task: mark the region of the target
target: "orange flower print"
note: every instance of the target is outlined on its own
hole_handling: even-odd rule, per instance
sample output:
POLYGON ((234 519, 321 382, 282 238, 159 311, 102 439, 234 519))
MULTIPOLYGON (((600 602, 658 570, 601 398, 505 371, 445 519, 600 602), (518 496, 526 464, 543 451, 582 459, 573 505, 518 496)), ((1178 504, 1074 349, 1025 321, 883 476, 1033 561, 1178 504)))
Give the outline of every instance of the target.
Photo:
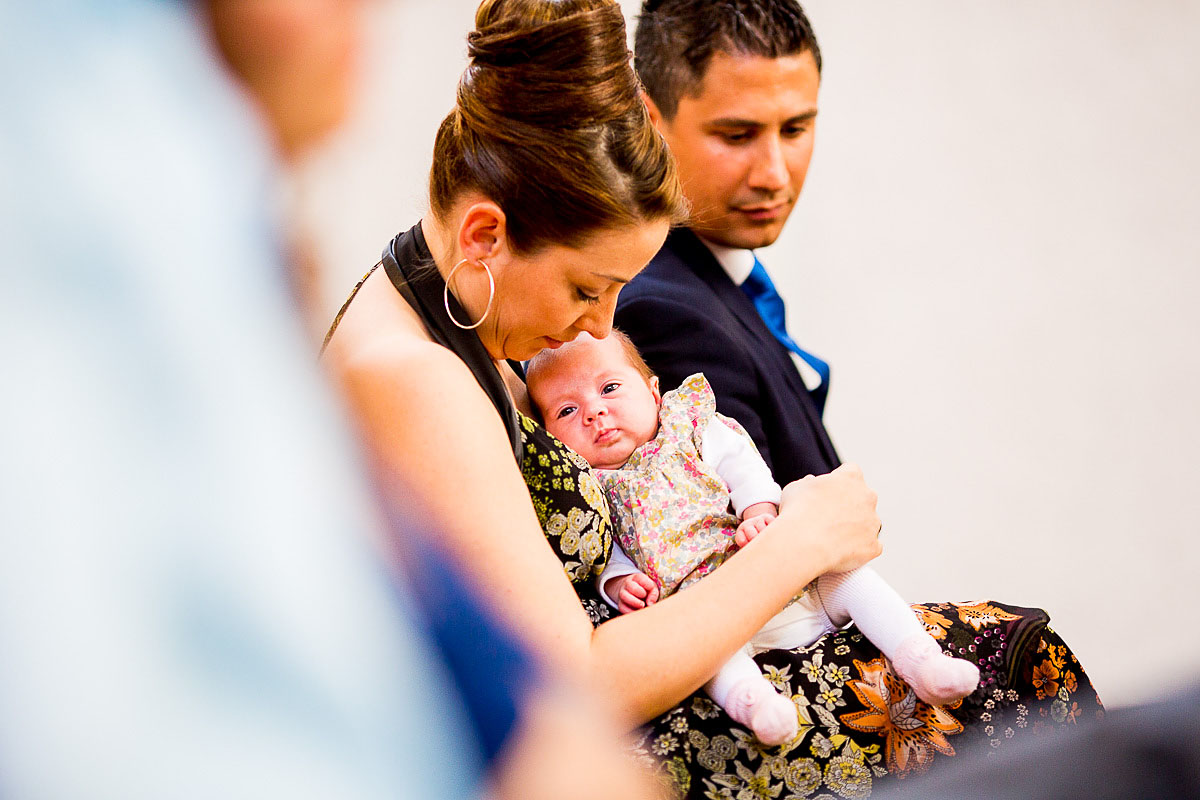
POLYGON ((941 640, 945 638, 947 629, 953 624, 949 619, 937 611, 920 606, 912 606, 918 619, 934 639, 941 640))
POLYGON ((1070 709, 1068 711, 1068 720, 1075 724, 1081 724, 1084 720, 1084 712, 1077 702, 1072 702, 1070 709))
POLYGON ((1010 614, 995 606, 985 602, 974 603, 974 604, 954 603, 959 617, 962 622, 971 625, 977 632, 984 627, 994 626, 1005 621, 1010 621, 1018 619, 1018 615, 1010 614))
POLYGON ((1060 673, 1058 669, 1049 659, 1036 665, 1033 670, 1031 681, 1036 690, 1037 698, 1042 699, 1055 696, 1058 692, 1060 673))
POLYGON ((1075 693, 1078 688, 1078 684, 1075 672, 1067 670, 1062 676, 1063 684, 1069 693, 1075 693))
POLYGON ((1061 671, 1065 666, 1066 650, 1066 646, 1049 645, 1048 648, 1050 658, 1055 667, 1061 671))
POLYGON ((849 680, 848 685, 866 707, 865 711, 843 714, 840 719, 848 726, 858 731, 878 733, 886 737, 885 753, 888 772, 899 775, 921 773, 928 769, 937 753, 952 756, 956 753, 946 736, 963 732, 962 724, 942 708, 930 706, 918 700, 910 688, 892 672, 883 656, 864 663, 854 659, 854 664, 863 680, 849 680))

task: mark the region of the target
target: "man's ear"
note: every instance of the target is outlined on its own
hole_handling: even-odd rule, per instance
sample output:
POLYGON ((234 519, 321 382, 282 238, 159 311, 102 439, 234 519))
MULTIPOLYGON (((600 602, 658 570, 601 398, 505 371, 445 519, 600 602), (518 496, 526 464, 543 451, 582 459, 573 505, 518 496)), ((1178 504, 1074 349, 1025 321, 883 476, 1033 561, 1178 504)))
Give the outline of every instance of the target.
POLYGON ((506 249, 506 217, 502 209, 491 199, 481 198, 467 206, 459 226, 457 245, 462 256, 473 261, 486 261, 493 258, 506 249))
POLYGON ((647 109, 652 124, 662 133, 663 129, 664 118, 660 110, 657 105, 644 90, 640 90, 640 95, 647 109))

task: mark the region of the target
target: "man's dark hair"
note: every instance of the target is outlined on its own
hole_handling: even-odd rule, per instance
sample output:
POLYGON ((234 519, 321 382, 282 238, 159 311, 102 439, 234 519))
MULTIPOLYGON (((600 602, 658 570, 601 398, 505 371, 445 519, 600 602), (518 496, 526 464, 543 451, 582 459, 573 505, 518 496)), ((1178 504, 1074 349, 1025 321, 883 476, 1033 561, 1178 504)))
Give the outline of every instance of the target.
POLYGON ((696 91, 715 52, 743 54, 775 58, 809 52, 813 55, 819 73, 821 69, 820 51, 809 20, 795 0, 644 0, 635 35, 635 67, 648 95, 666 118, 673 119, 683 95, 696 91))

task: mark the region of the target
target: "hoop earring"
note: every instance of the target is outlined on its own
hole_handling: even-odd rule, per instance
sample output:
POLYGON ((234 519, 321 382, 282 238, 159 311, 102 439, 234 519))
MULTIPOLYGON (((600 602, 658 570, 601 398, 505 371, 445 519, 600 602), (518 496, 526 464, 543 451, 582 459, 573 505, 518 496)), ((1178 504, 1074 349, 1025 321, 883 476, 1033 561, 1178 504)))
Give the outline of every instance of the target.
POLYGON ((484 261, 478 260, 485 270, 489 281, 489 296, 486 308, 479 320, 472 324, 463 324, 456 319, 451 311, 449 303, 449 284, 454 275, 463 264, 467 263, 471 259, 464 258, 457 263, 446 278, 443 293, 444 305, 447 315, 452 323, 463 330, 472 330, 480 326, 486 319, 491 310, 495 291, 494 279, 489 267, 484 261))

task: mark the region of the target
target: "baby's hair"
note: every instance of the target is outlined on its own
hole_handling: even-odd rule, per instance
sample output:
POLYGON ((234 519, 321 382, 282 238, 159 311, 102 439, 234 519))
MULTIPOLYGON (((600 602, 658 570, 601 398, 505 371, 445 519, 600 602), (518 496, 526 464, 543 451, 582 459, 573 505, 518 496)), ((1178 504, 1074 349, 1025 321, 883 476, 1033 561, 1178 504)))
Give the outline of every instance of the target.
POLYGON ((621 345, 622 350, 628 362, 648 381, 657 376, 647 364, 637 347, 625 333, 614 327, 609 335, 617 340, 621 345))

